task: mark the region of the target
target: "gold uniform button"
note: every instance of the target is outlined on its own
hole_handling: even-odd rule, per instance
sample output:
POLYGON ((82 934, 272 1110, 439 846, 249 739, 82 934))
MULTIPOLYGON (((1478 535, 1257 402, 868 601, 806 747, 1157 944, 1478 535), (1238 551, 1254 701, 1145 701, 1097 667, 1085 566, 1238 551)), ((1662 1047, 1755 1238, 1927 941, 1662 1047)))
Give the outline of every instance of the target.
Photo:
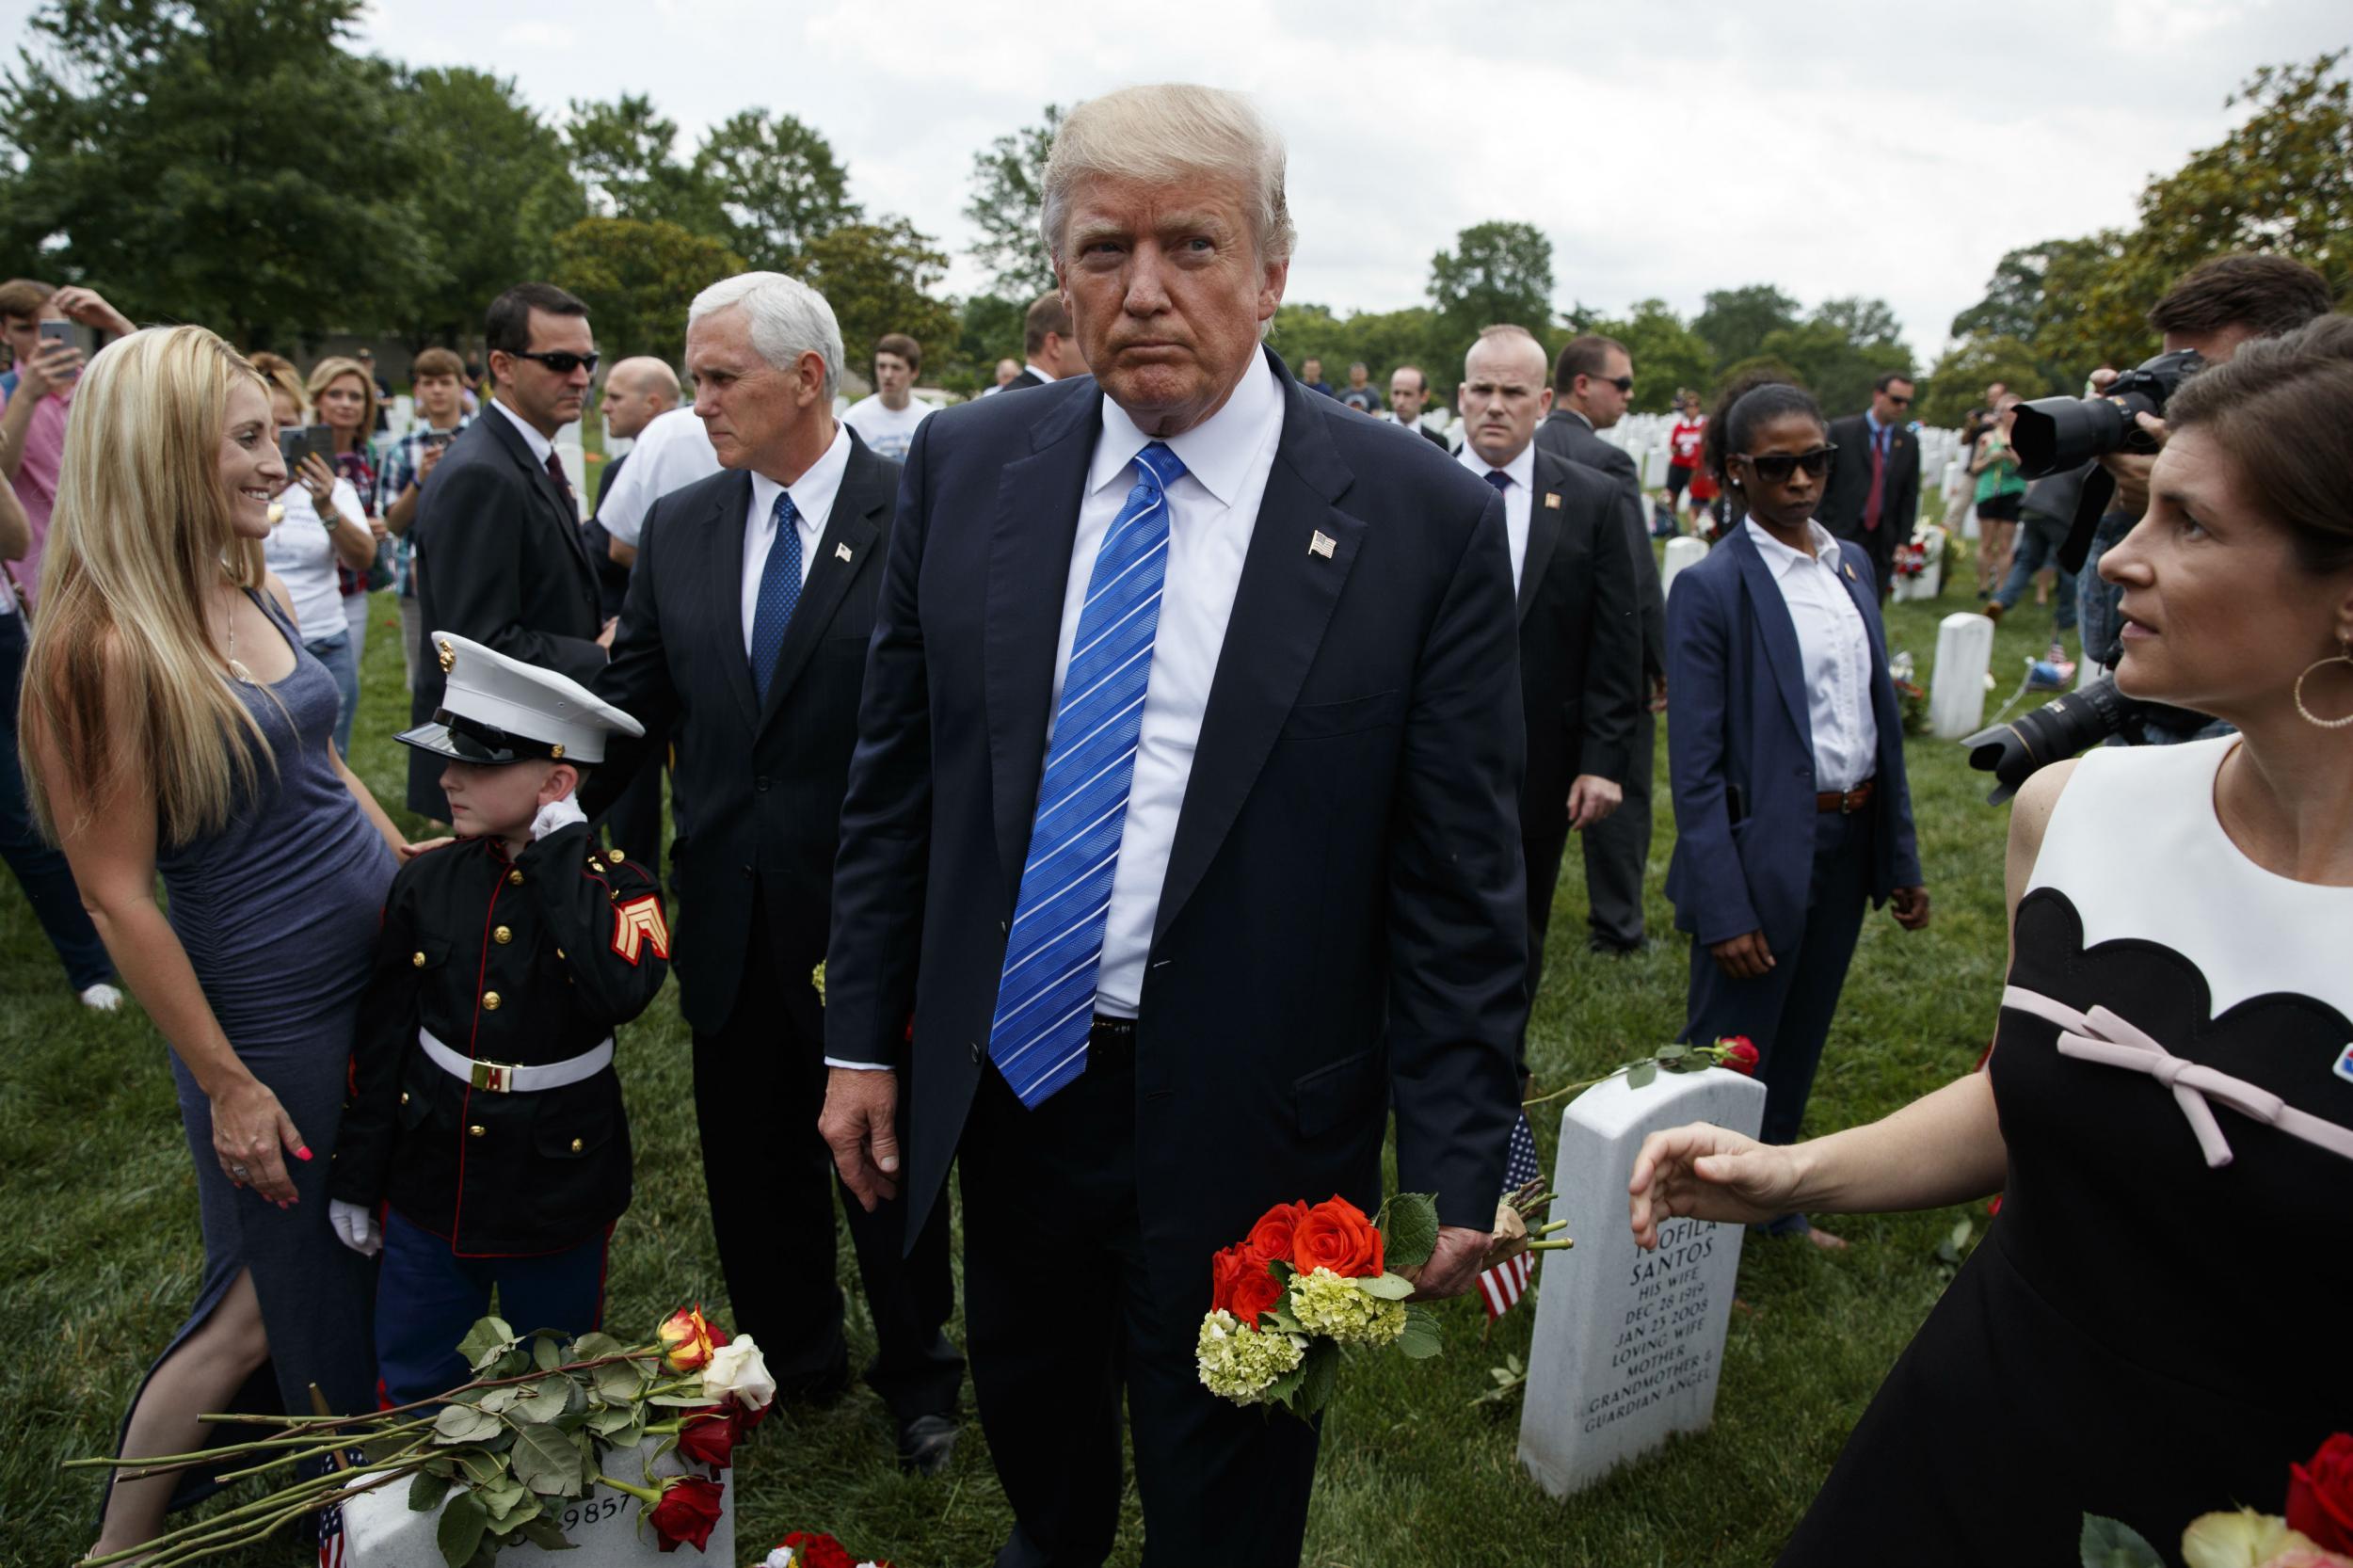
POLYGON ((407 1092, 403 1092, 400 1096, 400 1103, 405 1106, 410 1103, 410 1095, 407 1092))
POLYGON ((469 1126, 468 1132, 470 1136, 478 1138, 485 1135, 486 1129, 483 1126, 476 1124, 469 1126))
POLYGON ((502 1004, 502 997, 495 991, 486 991, 482 999, 482 1005, 486 1010, 494 1011, 499 1009, 502 1004))
POLYGON ((511 928, 504 925, 496 926, 492 934, 494 942, 501 945, 508 944, 512 939, 511 928))
POLYGON ((421 968, 426 965, 427 961, 426 953, 419 950, 412 955, 412 966, 421 968))
POLYGON ((570 1152, 576 1155, 582 1153, 584 1149, 584 1141, 578 1137, 570 1141, 570 1152))
POLYGON ((524 880, 522 872, 519 869, 510 871, 507 880, 510 885, 520 886, 524 880))
POLYGON ((624 862, 625 857, 623 852, 617 847, 608 849, 605 853, 605 857, 611 864, 618 865, 624 862))

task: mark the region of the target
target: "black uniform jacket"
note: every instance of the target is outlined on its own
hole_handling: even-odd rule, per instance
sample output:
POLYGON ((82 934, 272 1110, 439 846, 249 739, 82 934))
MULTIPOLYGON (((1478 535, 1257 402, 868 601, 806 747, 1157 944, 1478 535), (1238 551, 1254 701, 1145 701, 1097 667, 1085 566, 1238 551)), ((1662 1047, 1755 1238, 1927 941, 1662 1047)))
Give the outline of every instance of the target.
POLYGON ((591 1237, 628 1208, 632 1188, 631 1148, 619 1081, 611 1066, 569 1086, 504 1094, 453 1076, 418 1045, 419 1027, 474 1062, 539 1066, 586 1054, 649 1004, 667 976, 668 934, 656 884, 637 864, 597 850, 584 822, 534 842, 511 862, 499 840, 469 839, 418 856, 396 874, 385 910, 376 960, 363 1000, 329 1195, 370 1208, 388 1200, 408 1221, 449 1240, 458 1256, 521 1256, 559 1250, 591 1237))
POLYGON ((1557 831, 1564 822, 1568 787, 1582 773, 1623 783, 1641 697, 1641 616, 1636 573, 1620 519, 1617 488, 1596 471, 1538 448, 1535 453, 1529 531, 1517 598, 1520 635, 1520 672, 1528 745, 1523 804, 1524 830, 1557 831))

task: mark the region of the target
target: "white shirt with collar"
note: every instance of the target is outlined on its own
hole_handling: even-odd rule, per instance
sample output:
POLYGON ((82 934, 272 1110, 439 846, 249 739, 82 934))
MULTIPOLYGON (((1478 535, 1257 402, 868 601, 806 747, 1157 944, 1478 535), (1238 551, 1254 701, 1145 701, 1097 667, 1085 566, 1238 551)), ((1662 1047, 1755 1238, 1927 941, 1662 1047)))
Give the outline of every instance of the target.
POLYGON ((553 452, 554 444, 552 439, 542 434, 501 399, 493 398, 490 404, 521 433, 529 447, 535 460, 543 468, 553 452))
POLYGON ((640 546, 644 519, 659 499, 680 488, 721 472, 721 467, 703 423, 690 406, 666 410, 643 426, 632 446, 620 473, 598 503, 597 519, 611 536, 632 548, 640 546))
POLYGON ((1751 518, 1743 525, 1781 592, 1797 632, 1807 706, 1817 791, 1846 792, 1876 775, 1878 732, 1872 706, 1872 660, 1868 629, 1859 608, 1840 578, 1844 568, 1839 542, 1817 521, 1809 520, 1808 532, 1816 552, 1812 557, 1779 541, 1751 518))
POLYGON ((1041 381, 1049 384, 1061 379, 1048 370, 1032 361, 1025 362, 1025 369, 1039 377, 1041 381))
POLYGON ((824 453, 790 487, 756 471, 750 474, 752 494, 747 512, 744 544, 741 620, 746 657, 750 656, 754 627, 768 552, 776 537, 775 506, 778 494, 791 494, 801 541, 800 578, 805 584, 819 543, 845 473, 852 442, 846 426, 837 423, 835 437, 824 453))
MULTIPOLYGON (((1257 354, 1223 407, 1200 424, 1164 441, 1187 470, 1167 490, 1170 536, 1161 599, 1134 771, 1110 900, 1097 979, 1096 1008, 1107 1015, 1135 1016, 1162 886, 1210 691, 1250 541, 1279 442, 1285 407, 1277 377, 1257 354)), ((1081 497, 1059 635, 1051 701, 1058 710, 1096 556, 1140 474, 1133 458, 1151 440, 1106 395, 1102 423, 1081 497)))
POLYGON ((1507 536, 1515 595, 1519 587, 1529 537, 1533 481, 1534 449, 1532 440, 1500 470, 1487 462, 1467 440, 1457 456, 1462 466, 1486 482, 1487 473, 1501 472, 1512 483, 1501 490, 1506 511, 1507 536))

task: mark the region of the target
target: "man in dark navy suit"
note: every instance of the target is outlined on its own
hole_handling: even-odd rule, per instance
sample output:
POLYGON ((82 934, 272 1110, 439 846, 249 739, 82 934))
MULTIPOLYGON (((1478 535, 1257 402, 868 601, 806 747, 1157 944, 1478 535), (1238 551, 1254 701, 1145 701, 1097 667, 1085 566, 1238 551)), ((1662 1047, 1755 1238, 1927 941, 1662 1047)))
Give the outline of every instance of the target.
MULTIPOLYGON (((835 1285, 834 1167, 815 1130, 826 1078, 816 967, 825 955, 838 824, 856 728, 859 690, 898 481, 898 466, 875 456, 831 413, 843 353, 837 321, 823 296, 783 274, 751 272, 711 286, 691 306, 687 342, 698 415, 724 471, 661 497, 647 517, 613 658, 597 689, 645 725, 643 738, 612 748, 583 792, 584 809, 601 812, 642 764, 676 746, 674 876, 681 904, 675 963, 693 1038, 696 1114, 712 1222, 738 1329, 754 1335, 786 1393, 825 1403, 848 1384, 842 1296, 835 1285)), ((952 1307, 946 1208, 934 1212, 903 1259, 903 1208, 850 1206, 849 1221, 879 1349, 865 1376, 891 1409, 905 1466, 936 1474, 954 1445, 962 1360, 941 1333, 952 1307)))
POLYGON ((1432 1297, 1466 1290, 1487 1252, 1515 1104, 1513 1061, 1527 956, 1516 804, 1523 748, 1502 500, 1433 449, 1300 388, 1258 339, 1281 300, 1291 246, 1279 141, 1243 99, 1203 88, 1133 88, 1080 106, 1063 126, 1047 172, 1042 227, 1093 377, 943 411, 911 445, 875 626, 837 868, 825 1035, 833 1072, 823 1126, 850 1186, 876 1199, 904 1186, 914 1224, 936 1211, 952 1160, 964 1194, 968 1343, 984 1425, 1017 1523, 999 1564, 1100 1564, 1113 1548, 1121 1505, 1121 1397, 1133 1441, 1148 1564, 1289 1564, 1301 1553, 1319 1430, 1209 1394, 1193 1365, 1213 1256, 1275 1203, 1341 1194, 1371 1212, 1392 1103, 1401 1187, 1437 1194, 1442 1238, 1417 1283, 1432 1297), (890 1071, 913 1007, 912 1071, 890 1071))
MULTIPOLYGON (((491 304, 485 326, 495 400, 451 444, 424 488, 412 530, 422 625, 430 631, 454 632, 516 659, 590 683, 603 664, 613 631, 600 611, 597 575, 580 532, 580 511, 553 450, 555 432, 579 418, 598 359, 584 304, 552 284, 518 284, 491 304)), ((407 799, 410 809, 437 822, 449 819, 440 782, 440 760, 411 751, 407 799)), ((421 659, 412 696, 412 724, 431 723, 443 691, 443 675, 433 659, 421 659)))

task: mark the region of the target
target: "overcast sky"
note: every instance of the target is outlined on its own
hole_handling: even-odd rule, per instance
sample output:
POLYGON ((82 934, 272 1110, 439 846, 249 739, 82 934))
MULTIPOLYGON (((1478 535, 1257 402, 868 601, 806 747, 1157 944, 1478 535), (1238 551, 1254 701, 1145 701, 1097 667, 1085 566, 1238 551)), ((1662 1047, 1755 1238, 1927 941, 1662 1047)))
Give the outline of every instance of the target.
MULTIPOLYGON (((1498 217, 1536 223, 1553 241, 1559 307, 1578 301, 1614 312, 1650 295, 1689 314, 1708 289, 1769 280, 1805 302, 1857 293, 1889 299, 1916 351, 1932 356, 2006 248, 2129 220, 2140 184, 2229 128, 2223 99, 2259 64, 2297 61, 2353 40, 2345 0, 2052 0, 1950 7, 1494 0, 1477 7, 1376 0, 1210 0, 1151 8, 1071 0, 993 6, 944 0, 373 0, 365 45, 414 64, 468 64, 514 76, 526 98, 554 115, 571 99, 644 92, 680 125, 683 152, 705 126, 755 104, 796 115, 829 137, 868 211, 904 213, 956 254, 951 292, 981 286, 962 213, 974 150, 1061 104, 1138 81, 1190 79, 1253 92, 1289 140, 1289 193, 1301 235, 1287 297, 1351 312, 1424 303, 1430 258, 1467 224, 1498 217)), ((5 36, 21 38, 25 0, 0 0, 5 36)))

